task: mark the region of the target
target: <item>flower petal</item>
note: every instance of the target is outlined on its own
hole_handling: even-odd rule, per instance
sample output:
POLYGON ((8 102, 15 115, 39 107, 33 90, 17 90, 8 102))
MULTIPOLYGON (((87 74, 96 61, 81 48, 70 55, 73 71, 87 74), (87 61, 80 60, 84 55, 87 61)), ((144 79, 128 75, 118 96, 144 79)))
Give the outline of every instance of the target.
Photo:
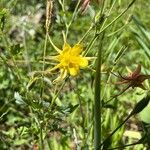
POLYGON ((58 56, 60 55, 55 55, 57 56, 51 56, 45 57, 45 60, 58 60, 58 56))
POLYGON ((137 82, 142 82, 147 79, 150 79, 150 75, 139 75, 137 78, 137 82))
POLYGON ((79 69, 74 67, 70 68, 69 67, 69 72, 71 76, 76 76, 78 73, 79 69))
POLYGON ((50 37, 51 36, 47 36, 49 37, 49 40, 51 44, 58 53, 59 53, 63 52, 58 48, 55 46, 50 37))
POLYGON ((83 50, 83 46, 81 44, 77 44, 72 48, 71 52, 73 55, 78 56, 83 50))
POLYGON ((60 66, 60 64, 57 65, 53 67, 53 68, 45 70, 48 72, 51 72, 59 68, 60 66))
POLYGON ((146 89, 142 83, 141 83, 136 87, 142 88, 140 89, 146 90, 146 89))
POLYGON ((53 81, 56 82, 63 80, 66 77, 68 73, 72 76, 76 76, 79 72, 80 67, 87 67, 88 65, 88 58, 84 57, 81 56, 83 55, 79 53, 81 53, 83 49, 83 45, 79 43, 72 47, 66 42, 64 42, 63 48, 61 52, 58 55, 51 57, 48 58, 51 59, 58 61, 58 64, 54 67, 51 69, 46 70, 50 72, 51 72, 57 69, 61 70, 60 71, 60 75, 53 81))
POLYGON ((136 69, 131 75, 131 77, 135 78, 140 74, 141 70, 141 65, 139 63, 136 69))
POLYGON ((60 72, 61 72, 60 75, 52 82, 54 83, 62 81, 65 77, 66 79, 67 74, 67 70, 65 69, 61 69, 60 72))
POLYGON ((68 52, 71 48, 69 44, 65 42, 63 46, 63 50, 62 53, 64 53, 68 52))
POLYGON ((82 57, 81 59, 80 57, 79 63, 80 67, 87 67, 88 65, 88 60, 86 58, 82 57))

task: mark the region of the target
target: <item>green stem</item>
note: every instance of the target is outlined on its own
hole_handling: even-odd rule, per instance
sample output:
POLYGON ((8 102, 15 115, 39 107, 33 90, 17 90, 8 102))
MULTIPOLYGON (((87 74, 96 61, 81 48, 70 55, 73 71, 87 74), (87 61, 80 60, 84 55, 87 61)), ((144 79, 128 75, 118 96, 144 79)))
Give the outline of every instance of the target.
POLYGON ((129 8, 133 5, 136 0, 133 0, 123 12, 121 13, 113 20, 101 30, 98 34, 100 34, 109 27, 115 22, 122 16, 126 13, 129 8))
POLYGON ((93 23, 92 23, 88 30, 86 32, 78 43, 82 43, 82 42, 87 36, 92 29, 93 29, 94 25, 93 23))
POLYGON ((98 37, 96 33, 95 34, 91 40, 89 44, 83 54, 83 56, 86 56, 93 45, 95 41, 96 41, 98 37))
POLYGON ((137 142, 126 145, 118 147, 107 149, 109 150, 113 150, 118 149, 116 150, 121 149, 125 149, 127 147, 134 146, 140 144, 142 144, 142 142, 138 141, 137 142))
MULTIPOLYGON (((102 33, 114 23, 127 12, 128 9, 133 5, 136 0, 133 0, 123 12, 122 12, 113 20, 107 25, 103 28, 94 36, 90 42, 90 43, 87 49, 85 50, 84 55, 88 55, 87 54, 89 51, 91 47, 90 45, 92 42, 92 46, 96 40, 97 39, 100 34, 101 36, 101 32, 102 33)), ((86 33, 81 40, 81 41, 87 36, 89 31, 94 27, 92 25, 86 33)), ((113 5, 111 8, 112 10, 113 5)))
MULTIPOLYGON (((109 16, 111 14, 111 12, 116 2, 116 0, 113 1, 112 6, 110 8, 108 13, 107 16, 109 16)), ((108 17, 104 21, 101 28, 103 28, 108 19, 108 17)), ((103 14, 103 12, 104 10, 101 11, 101 14, 103 14)), ((103 6, 103 9, 104 9, 104 6, 103 6)), ((103 2, 104 3, 104 2, 103 2)), ((105 2, 106 3, 106 2, 105 2)), ((104 5, 104 4, 103 4, 104 5)))
POLYGON ((101 41, 99 45, 98 54, 96 63, 96 67, 95 82, 95 89, 94 102, 95 100, 94 109, 94 148, 95 150, 100 149, 99 147, 99 143, 101 143, 101 65, 102 49, 101 51, 102 47, 102 45, 103 35, 102 38, 100 41, 101 41))
POLYGON ((50 111, 55 101, 59 95, 61 91, 65 85, 67 78, 62 84, 60 87, 58 91, 54 96, 51 102, 50 107, 50 111))
MULTIPOLYGON (((78 14, 78 11, 79 5, 81 2, 81 0, 79 0, 77 3, 77 4, 74 11, 71 19, 69 23, 65 22, 66 30, 66 35, 65 33, 66 37, 67 38, 69 30, 69 29, 75 18, 78 14)), ((64 12, 65 14, 65 9, 64 8, 64 12)), ((65 15, 65 16, 66 16, 67 15, 65 15)))
POLYGON ((44 46, 43 57, 43 72, 45 69, 45 59, 46 55, 47 45, 48 35, 49 37, 48 33, 46 33, 44 46))
POLYGON ((44 146, 43 135, 43 129, 41 128, 43 128, 40 122, 40 149, 43 150, 44 150, 44 146))

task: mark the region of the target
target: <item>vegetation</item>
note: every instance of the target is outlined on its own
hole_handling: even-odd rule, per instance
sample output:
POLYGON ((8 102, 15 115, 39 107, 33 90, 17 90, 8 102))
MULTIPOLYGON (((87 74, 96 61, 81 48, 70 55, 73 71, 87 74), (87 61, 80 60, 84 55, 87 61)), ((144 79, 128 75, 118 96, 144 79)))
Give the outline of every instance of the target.
POLYGON ((94 150, 111 150, 115 149, 138 150, 146 150, 150 148, 150 103, 149 105, 150 95, 149 91, 150 65, 150 22, 149 9, 150 0, 144 1, 132 0, 128 1, 118 0, 109 0, 91 1, 90 3, 86 0, 49 0, 45 1, 39 0, 0 0, 0 7, 0 96, 0 150, 24 150, 28 149, 37 150, 68 150, 73 149, 94 150))

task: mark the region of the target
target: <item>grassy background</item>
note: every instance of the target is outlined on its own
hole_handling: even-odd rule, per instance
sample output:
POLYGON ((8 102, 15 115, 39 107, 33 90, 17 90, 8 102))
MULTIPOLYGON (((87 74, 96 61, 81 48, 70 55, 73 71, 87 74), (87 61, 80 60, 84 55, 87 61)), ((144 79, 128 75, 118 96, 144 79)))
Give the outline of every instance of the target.
MULTIPOLYGON (((43 53, 45 38, 45 13, 46 3, 39 0, 26 1, 20 0, 1 0, 0 3, 0 85, 0 149, 35 149, 51 149, 55 150, 68 149, 93 149, 93 106, 94 92, 93 88, 94 80, 94 71, 90 70, 95 68, 93 60, 90 63, 90 69, 82 70, 80 72, 79 76, 75 78, 70 78, 66 81, 57 85, 52 84, 52 80, 56 78, 57 73, 52 76, 45 76, 42 80, 41 78, 32 85, 31 75, 33 71, 41 71, 43 66, 43 53), (30 89, 26 88, 30 85, 30 89), (51 104, 54 99, 53 106, 51 104)), ((142 64, 142 73, 150 74, 149 68, 150 66, 150 35, 149 31, 150 23, 149 9, 150 0, 146 1, 137 0, 131 9, 121 18, 105 31, 105 35, 103 40, 102 55, 102 90, 103 100, 106 101, 113 95, 118 93, 123 87, 110 84, 106 84, 109 76, 110 76, 110 83, 117 81, 116 77, 110 75, 110 70, 116 72, 120 71, 123 74, 127 75, 127 68, 134 70, 138 63, 142 64), (115 63, 115 59, 119 51, 121 51, 121 58, 115 63), (121 49, 127 47, 126 51, 121 49)), ((110 108, 104 108, 102 111, 102 137, 103 139, 114 129, 118 126, 129 113, 133 107, 147 92, 137 88, 135 89, 130 89, 114 101, 110 103, 110 108)), ((143 112, 131 119, 113 136, 112 141, 111 148, 131 143, 141 138, 145 133, 149 134, 149 127, 150 119, 148 115, 149 111, 149 105, 143 112)), ((52 16, 52 25, 50 31, 50 35, 55 45, 61 49, 63 44, 62 30, 66 30, 65 26, 65 22, 71 20, 73 6, 69 0, 65 2, 66 13, 63 12, 57 0, 54 4, 54 8, 52 16)), ((76 44, 88 29, 95 15, 99 9, 96 3, 91 3, 91 5, 84 15, 80 13, 70 27, 67 40, 72 45, 76 44)), ((126 8, 129 2, 120 0, 116 2, 110 15, 108 16, 108 11, 112 3, 112 0, 107 0, 107 5, 105 9, 105 14, 108 18, 107 23, 111 22, 114 18, 126 8)), ((126 148, 128 150, 132 149, 139 150, 148 149, 149 145, 148 134, 142 144, 126 148)), ((88 56, 96 56, 98 46, 100 41, 98 39, 89 51, 88 56)), ((56 52, 48 41, 47 47, 46 56, 56 55, 56 52)), ((92 30, 87 38, 83 42, 86 48, 94 34, 94 30, 92 30)), ((50 61, 46 61, 45 68, 51 68, 54 64, 50 61)), ((149 89, 149 83, 147 80, 145 83, 146 88, 149 89)))

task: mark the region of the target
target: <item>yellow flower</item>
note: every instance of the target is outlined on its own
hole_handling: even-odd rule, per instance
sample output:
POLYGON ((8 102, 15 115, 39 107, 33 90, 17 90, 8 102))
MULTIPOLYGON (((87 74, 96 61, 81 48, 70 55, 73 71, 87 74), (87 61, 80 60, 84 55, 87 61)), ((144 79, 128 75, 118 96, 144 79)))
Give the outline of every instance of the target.
POLYGON ((65 41, 63 48, 63 50, 61 50, 57 49, 57 50, 59 54, 55 56, 51 57, 55 60, 59 62, 56 66, 49 70, 51 71, 55 71, 53 70, 59 69, 60 71, 60 76, 56 79, 55 80, 55 81, 59 81, 64 79, 67 75, 68 74, 70 74, 72 76, 76 76, 79 72, 80 68, 83 68, 88 66, 88 61, 87 57, 83 57, 81 54, 81 53, 83 50, 83 48, 81 44, 76 44, 76 45, 72 47, 67 43, 65 41))

